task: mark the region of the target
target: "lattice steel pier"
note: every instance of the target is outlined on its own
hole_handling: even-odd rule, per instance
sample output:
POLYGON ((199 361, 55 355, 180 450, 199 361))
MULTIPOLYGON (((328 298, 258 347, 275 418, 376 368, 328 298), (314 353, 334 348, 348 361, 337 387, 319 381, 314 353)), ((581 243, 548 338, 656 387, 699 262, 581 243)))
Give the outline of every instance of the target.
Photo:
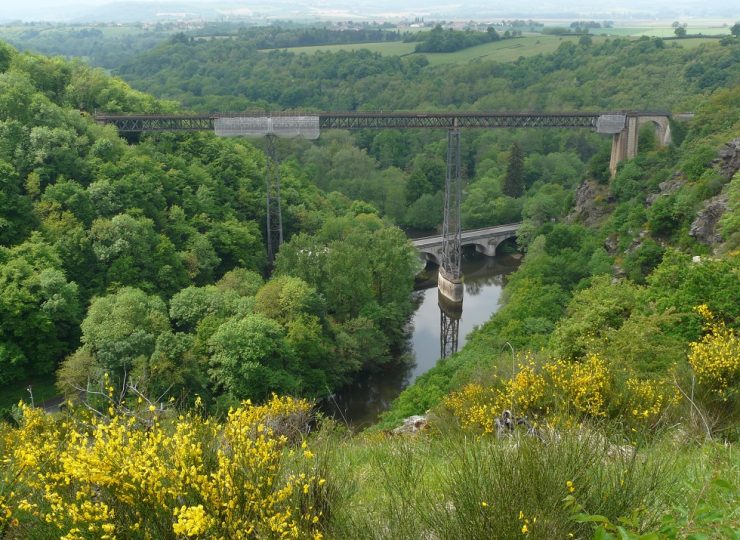
POLYGON ((462 313, 462 302, 451 302, 440 290, 438 293, 438 304, 440 311, 440 358, 445 359, 458 351, 459 339, 459 326, 462 313))
POLYGON ((276 255, 279 248, 283 241, 283 234, 281 204, 280 193, 280 177, 279 162, 277 158, 276 140, 276 136, 271 134, 266 136, 266 144, 265 151, 267 160, 266 165, 266 227, 267 253, 268 265, 272 267, 276 255))
POLYGON ((442 258, 440 262, 438 281, 439 290, 451 301, 458 302, 463 301, 463 290, 461 266, 461 207, 462 185, 461 157, 460 146, 460 131, 456 126, 448 132, 448 141, 445 186, 443 226, 443 241, 442 258))

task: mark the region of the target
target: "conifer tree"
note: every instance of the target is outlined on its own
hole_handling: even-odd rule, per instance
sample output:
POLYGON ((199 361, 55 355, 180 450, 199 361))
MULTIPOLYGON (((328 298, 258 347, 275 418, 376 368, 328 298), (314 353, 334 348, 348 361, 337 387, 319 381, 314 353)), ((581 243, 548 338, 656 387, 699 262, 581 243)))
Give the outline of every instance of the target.
POLYGON ((503 193, 508 196, 515 198, 521 197, 524 193, 524 154, 520 147, 514 142, 510 149, 506 173, 503 186, 503 193))

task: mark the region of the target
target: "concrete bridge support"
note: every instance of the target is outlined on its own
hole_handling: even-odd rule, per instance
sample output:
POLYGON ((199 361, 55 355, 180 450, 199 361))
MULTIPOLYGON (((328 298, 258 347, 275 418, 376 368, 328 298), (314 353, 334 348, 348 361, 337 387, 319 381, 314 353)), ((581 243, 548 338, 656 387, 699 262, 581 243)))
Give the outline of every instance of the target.
POLYGON ((668 116, 658 115, 626 115, 624 128, 613 136, 612 148, 610 162, 610 171, 612 179, 616 173, 619 163, 627 159, 632 159, 638 154, 638 145, 639 131, 642 126, 651 122, 655 127, 659 146, 668 146, 671 142, 671 137, 670 126, 668 116))

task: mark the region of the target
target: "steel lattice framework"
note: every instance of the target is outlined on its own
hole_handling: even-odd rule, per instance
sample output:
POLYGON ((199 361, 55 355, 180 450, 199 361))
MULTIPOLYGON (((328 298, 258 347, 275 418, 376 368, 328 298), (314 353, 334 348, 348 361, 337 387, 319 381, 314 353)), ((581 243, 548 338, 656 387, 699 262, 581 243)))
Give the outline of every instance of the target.
POLYGON ((391 113, 375 112, 371 113, 323 113, 319 115, 321 129, 387 129, 430 128, 435 129, 474 128, 595 128, 599 113, 459 113, 389 112, 391 113))
POLYGON ((458 351, 459 337, 459 326, 460 318, 456 318, 450 317, 441 307, 440 312, 440 358, 445 359, 454 354, 458 351))
POLYGON ((114 125, 121 132, 192 131, 214 131, 215 121, 220 118, 306 116, 318 116, 320 129, 395 129, 424 128, 428 129, 477 128, 583 128, 596 129, 598 118, 606 113, 590 112, 556 113, 524 113, 466 112, 444 113, 410 112, 288 112, 270 113, 260 112, 202 114, 198 115, 116 115, 100 114, 95 117, 99 123, 114 125))
POLYGON ((444 359, 454 354, 458 351, 459 339, 459 325, 462 314, 462 303, 451 302, 438 292, 438 306, 440 309, 440 358, 444 359))
POLYGON ((453 282, 459 282, 462 276, 461 267, 461 206, 462 182, 460 139, 460 132, 458 128, 448 130, 448 141, 445 186, 443 232, 443 249, 440 267, 440 273, 447 279, 453 282))
POLYGON ((281 210, 280 189, 280 177, 279 162, 277 158, 276 139, 275 135, 267 135, 265 151, 267 157, 265 182, 266 188, 266 226, 267 254, 268 264, 272 266, 276 255, 283 241, 282 214, 281 210))

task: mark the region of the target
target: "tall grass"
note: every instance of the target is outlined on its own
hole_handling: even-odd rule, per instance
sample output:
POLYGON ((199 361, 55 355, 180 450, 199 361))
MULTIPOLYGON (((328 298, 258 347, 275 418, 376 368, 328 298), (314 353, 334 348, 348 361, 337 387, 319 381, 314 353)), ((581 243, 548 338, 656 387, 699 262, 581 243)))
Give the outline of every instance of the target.
POLYGON ((525 436, 497 439, 492 437, 472 438, 459 432, 412 438, 396 438, 359 444, 356 439, 350 444, 335 441, 324 449, 330 452, 335 477, 343 477, 348 490, 336 499, 327 536, 341 538, 376 539, 434 538, 439 539, 478 539, 530 537, 546 539, 590 536, 589 524, 576 523, 564 506, 563 499, 572 494, 589 513, 603 515, 615 522, 621 517, 635 515, 640 529, 652 528, 666 509, 667 500, 677 487, 670 453, 647 453, 617 445, 598 432, 580 429, 568 432, 546 434, 541 440, 525 436))

